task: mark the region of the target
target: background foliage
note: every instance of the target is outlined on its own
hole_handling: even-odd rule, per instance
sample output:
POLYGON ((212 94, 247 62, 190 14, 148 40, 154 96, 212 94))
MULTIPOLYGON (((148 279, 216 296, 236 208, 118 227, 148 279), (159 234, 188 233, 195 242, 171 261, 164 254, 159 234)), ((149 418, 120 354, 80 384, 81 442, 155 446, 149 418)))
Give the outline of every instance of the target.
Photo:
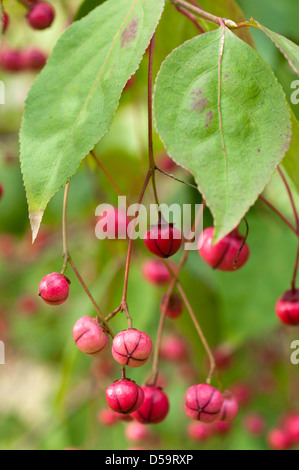
MULTIPOLYGON (((0 179, 4 187, 4 195, 0 203, 0 338, 5 340, 7 349, 6 366, 0 366, 0 448, 60 449, 76 446, 86 449, 123 449, 129 446, 124 437, 125 424, 121 423, 107 431, 97 422, 97 413, 104 405, 103 390, 119 373, 113 366, 107 377, 99 368, 91 373, 92 361, 76 350, 71 335, 72 326, 80 316, 95 314, 87 298, 71 272, 67 272, 72 281, 71 296, 67 304, 54 310, 40 303, 34 316, 24 316, 18 302, 23 294, 37 294, 39 281, 46 273, 61 270, 61 226, 62 192, 57 193, 48 206, 36 245, 31 246, 27 207, 18 160, 18 135, 25 96, 36 76, 27 73, 13 76, 0 71, 0 78, 6 84, 6 105, 0 107, 0 179)), ((210 343, 215 346, 225 342, 234 352, 234 363, 223 375, 225 386, 246 382, 252 393, 252 400, 241 412, 230 434, 213 440, 200 448, 233 449, 265 449, 266 437, 252 438, 244 431, 243 418, 250 411, 260 411, 266 419, 268 428, 274 425, 280 415, 298 405, 298 368, 289 362, 291 339, 298 339, 298 331, 279 327, 274 311, 277 298, 289 285, 296 248, 296 238, 260 202, 249 213, 251 259, 240 272, 231 274, 214 272, 201 261, 196 252, 192 253, 182 277, 182 281, 210 343)), ((102 308, 109 313, 118 305, 121 295, 125 254, 127 246, 125 242, 100 242, 94 237, 95 207, 102 202, 117 203, 117 196, 91 159, 86 159, 71 183, 69 209, 70 248, 75 261, 102 308)), ((95 150, 129 200, 136 200, 147 167, 146 108, 147 60, 146 55, 137 72, 134 86, 124 92, 110 131, 102 140, 95 150)), ((188 365, 192 364, 192 374, 186 364, 162 364, 166 392, 170 395, 171 407, 169 418, 154 430, 159 438, 157 446, 163 449, 193 449, 197 446, 186 438, 187 419, 183 411, 184 390, 196 380, 204 380, 207 367, 203 351, 187 315, 174 322, 168 322, 167 328, 186 338, 190 347, 188 365)), ((141 241, 136 241, 128 298, 135 327, 146 330, 154 339, 159 316, 159 303, 164 290, 155 288, 146 283, 140 274, 142 262, 148 256, 141 241)), ((299 9, 297 0, 250 0, 239 0, 239 4, 248 20, 252 16, 262 24, 299 44, 299 37, 297 21, 299 9)), ((42 33, 32 32, 24 22, 24 9, 13 0, 6 0, 5 5, 13 20, 13 25, 8 32, 7 40, 11 45, 38 44, 50 53, 68 18, 64 5, 70 2, 52 1, 57 11, 57 18, 52 28, 42 33)), ((174 48, 198 33, 192 25, 168 4, 158 28, 153 72, 158 73, 161 63, 174 48)), ((289 99, 291 92, 291 83, 297 77, 274 45, 263 33, 253 30, 257 49, 273 69, 289 99)), ((163 202, 195 203, 201 201, 197 193, 160 175, 157 180, 160 198, 163 202)), ((280 179, 274 176, 266 191, 268 197, 288 216, 292 216, 280 179)), ((150 371, 149 363, 144 369, 133 371, 130 376, 141 383, 150 371)), ((202 6, 218 15, 217 8, 223 8, 223 4, 206 0, 202 6)), ((159 138, 155 136, 155 153, 164 151, 159 138)), ((113 323, 114 329, 120 330, 126 325, 123 319, 113 323)), ((77 15, 82 16, 89 3, 102 3, 86 0, 77 15)), ((179 168, 176 175, 185 179, 191 177, 179 168)), ((73 1, 70 8, 75 15, 80 2, 73 1)), ((208 211, 205 216, 205 226, 213 222, 208 211)), ((299 119, 299 107, 293 106, 293 112, 299 119)), ((153 199, 149 190, 146 199, 148 205, 153 199)), ((294 181, 298 183, 298 174, 294 174, 294 181)))

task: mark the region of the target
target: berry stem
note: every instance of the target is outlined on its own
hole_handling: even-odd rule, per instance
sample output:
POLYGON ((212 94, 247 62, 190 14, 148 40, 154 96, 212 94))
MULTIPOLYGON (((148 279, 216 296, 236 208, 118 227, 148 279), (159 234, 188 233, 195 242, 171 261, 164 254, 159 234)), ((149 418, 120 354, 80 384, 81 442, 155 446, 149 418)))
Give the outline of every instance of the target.
POLYGON ((189 19, 201 33, 205 33, 205 31, 201 26, 196 19, 194 15, 184 8, 183 8, 180 6, 176 5, 175 7, 177 10, 178 11, 189 19))
MULTIPOLYGON (((178 6, 190 11, 204 18, 205 20, 216 24, 219 25, 219 22, 220 18, 210 13, 205 11, 198 6, 196 6, 193 1, 192 4, 189 3, 184 0, 170 0, 172 4, 176 7, 178 6)), ((237 24, 231 20, 227 19, 223 19, 223 22, 225 26, 232 27, 237 27, 237 24)))
POLYGON ((283 182, 288 194, 292 208, 294 215, 297 229, 297 233, 299 237, 299 218, 298 213, 294 199, 289 185, 280 167, 277 168, 277 169, 280 176, 283 182))
POLYGON ((149 48, 149 56, 148 79, 148 145, 149 165, 153 172, 152 175, 152 182, 154 194, 155 202, 159 207, 159 203, 156 184, 155 171, 156 166, 154 157, 153 144, 153 109, 152 98, 153 92, 152 88, 153 76, 153 59, 155 39, 155 33, 151 40, 149 48))
POLYGON ((160 168, 156 166, 156 170, 168 177, 176 181, 186 185, 198 191, 198 187, 192 184, 182 180, 169 173, 166 172, 160 168))
POLYGON ((92 151, 91 149, 90 154, 94 159, 96 163, 101 170, 104 174, 106 178, 109 182, 115 191, 119 196, 123 196, 123 195, 117 184, 115 182, 111 176, 100 161, 93 150, 92 151))
POLYGON ((95 308, 101 321, 105 326, 105 327, 113 339, 114 335, 111 329, 105 319, 105 318, 95 300, 86 285, 76 267, 73 262, 68 249, 67 230, 67 207, 69 191, 70 182, 69 181, 65 187, 63 206, 62 228, 63 246, 63 252, 64 264, 61 273, 63 276, 68 264, 71 266, 76 276, 95 308))
POLYGON ((296 282, 298 270, 299 262, 299 237, 298 240, 297 252, 296 256, 295 265, 293 273, 293 275, 291 283, 291 287, 293 292, 297 291, 296 290, 296 282))
POLYGON ((295 228, 283 214, 269 201, 263 196, 261 195, 260 194, 259 199, 263 202, 273 211, 280 217, 283 221, 292 231, 297 237, 298 235, 298 234, 295 228))

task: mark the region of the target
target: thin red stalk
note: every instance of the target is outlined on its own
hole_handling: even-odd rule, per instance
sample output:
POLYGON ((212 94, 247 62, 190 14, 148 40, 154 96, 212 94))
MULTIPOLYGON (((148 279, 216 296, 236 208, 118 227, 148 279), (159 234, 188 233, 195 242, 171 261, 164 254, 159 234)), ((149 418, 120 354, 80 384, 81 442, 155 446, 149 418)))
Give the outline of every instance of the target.
POLYGON ((260 194, 259 199, 263 202, 274 212, 279 216, 282 220, 292 231, 297 237, 298 235, 298 234, 295 228, 283 214, 269 201, 263 196, 261 195, 260 194))
POLYGON ((291 283, 291 287, 293 292, 295 292, 296 288, 296 282, 298 270, 299 262, 299 239, 298 237, 298 242, 296 258, 295 263, 292 280, 291 283))
POLYGON ((93 150, 90 153, 91 155, 94 159, 96 163, 102 171, 109 182, 119 196, 123 196, 123 195, 117 184, 115 182, 111 176, 100 161, 95 154, 93 150))
POLYGON ((297 232, 299 236, 299 221, 298 212, 296 206, 291 190, 287 181, 281 169, 278 166, 278 172, 280 176, 287 191, 290 201, 296 222, 297 232))
POLYGON ((196 19, 194 15, 193 15, 185 9, 179 6, 174 7, 181 13, 189 19, 201 33, 205 33, 205 31, 201 26, 196 19))
POLYGON ((152 101, 153 89, 153 60, 155 40, 155 34, 151 40, 149 50, 149 55, 148 78, 148 149, 149 163, 150 167, 153 171, 152 176, 152 182, 154 194, 155 201, 158 206, 159 204, 157 192, 155 174, 155 167, 156 167, 155 163, 153 145, 153 105, 152 101))

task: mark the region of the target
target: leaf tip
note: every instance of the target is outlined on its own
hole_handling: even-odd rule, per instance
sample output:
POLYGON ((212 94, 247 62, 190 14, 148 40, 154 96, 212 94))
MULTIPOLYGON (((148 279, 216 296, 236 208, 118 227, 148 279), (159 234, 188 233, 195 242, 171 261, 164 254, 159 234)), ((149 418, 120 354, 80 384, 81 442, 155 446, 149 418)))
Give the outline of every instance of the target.
POLYGON ((30 212, 29 215, 30 222, 32 233, 32 243, 33 245, 37 237, 40 227, 44 212, 45 211, 42 211, 37 213, 33 212, 30 212))

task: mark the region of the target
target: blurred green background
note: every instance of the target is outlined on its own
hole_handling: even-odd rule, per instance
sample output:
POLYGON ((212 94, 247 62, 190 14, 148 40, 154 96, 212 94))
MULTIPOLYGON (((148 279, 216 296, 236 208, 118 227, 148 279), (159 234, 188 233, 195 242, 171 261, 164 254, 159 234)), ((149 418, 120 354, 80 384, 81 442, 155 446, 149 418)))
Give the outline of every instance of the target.
MULTIPOLYGON (((0 338, 6 344, 6 364, 0 367, 0 449, 61 449, 72 447, 87 449, 125 449, 133 446, 124 436, 126 423, 120 422, 107 430, 98 422, 98 412, 105 407, 104 391, 111 382, 119 377, 119 370, 108 352, 102 360, 91 360, 76 349, 72 337, 72 326, 82 315, 96 315, 80 284, 69 268, 66 274, 72 281, 70 298, 65 305, 54 308, 43 304, 37 295, 39 282, 48 273, 61 270, 62 262, 61 222, 63 193, 57 194, 48 206, 36 245, 31 245, 27 208, 18 159, 18 134, 25 96, 36 75, 30 73, 8 74, 0 70, 0 78, 6 85, 6 104, 0 107, 0 181, 5 189, 0 204, 0 338), (29 312, 27 302, 33 305, 29 312)), ((299 331, 279 326, 274 310, 277 299, 289 286, 296 250, 296 240, 292 233, 260 202, 247 214, 250 228, 248 243, 251 249, 250 261, 241 271, 230 274, 215 272, 203 263, 196 252, 192 252, 181 278, 195 312, 210 343, 214 348, 224 344, 232 358, 222 372, 224 387, 245 386, 250 393, 230 431, 225 435, 215 436, 204 444, 192 442, 187 435, 188 420, 184 412, 184 394, 188 386, 205 379, 208 370, 205 354, 186 311, 180 319, 167 321, 167 332, 182 337, 188 346, 188 356, 179 363, 161 362, 161 380, 170 399, 171 409, 167 420, 153 429, 157 439, 154 445, 143 443, 143 447, 167 449, 267 449, 266 433, 279 421, 282 414, 292 409, 299 409, 299 384, 298 367, 290 363, 291 341, 299 338, 299 331), (254 437, 245 429, 244 422, 248 413, 260 413, 266 421, 266 430, 260 437, 254 437)), ((107 314, 119 305, 121 298, 127 241, 97 241, 94 232, 96 222, 95 207, 102 202, 117 204, 117 195, 91 159, 86 159, 71 183, 68 211, 69 246, 76 265, 102 309, 107 314)), ((96 148, 96 153, 130 201, 136 201, 147 169, 146 87, 148 58, 146 54, 132 87, 125 91, 110 131, 96 148)), ((141 275, 141 265, 148 256, 141 240, 135 242, 129 286, 128 300, 135 327, 145 331, 155 340, 159 316, 159 303, 166 288, 158 288, 147 283, 141 275)), ((13 0, 6 0, 4 5, 11 18, 11 23, 3 41, 18 48, 36 44, 49 53, 66 24, 72 19, 81 2, 51 0, 58 14, 53 26, 45 32, 33 32, 24 20, 25 8, 13 0)), ((238 0, 247 20, 252 16, 267 27, 299 43, 298 17, 299 5, 297 0, 238 0)), ((156 74, 162 61, 171 50, 197 33, 193 25, 168 4, 157 31, 154 69, 156 74)), ((290 99, 292 81, 297 78, 281 54, 266 36, 253 30, 257 49, 270 64, 290 99)), ((192 189, 159 175, 157 181, 160 200, 165 203, 200 203, 200 196, 192 189)), ((267 197, 291 219, 292 213, 280 179, 275 175, 266 191, 267 197)), ((130 377, 141 384, 149 376, 151 366, 150 362, 139 370, 130 370, 130 377)), ((120 313, 112 322, 113 330, 119 331, 127 326, 125 320, 120 313)), ((162 144, 155 135, 155 151, 161 161, 162 144)), ((176 176, 189 181, 191 177, 177 167, 176 176)), ((153 201, 151 187, 144 198, 147 205, 153 201)), ((212 225, 211 215, 206 211, 204 219, 205 226, 212 225)), ((299 119, 299 106, 292 108, 299 119)))

